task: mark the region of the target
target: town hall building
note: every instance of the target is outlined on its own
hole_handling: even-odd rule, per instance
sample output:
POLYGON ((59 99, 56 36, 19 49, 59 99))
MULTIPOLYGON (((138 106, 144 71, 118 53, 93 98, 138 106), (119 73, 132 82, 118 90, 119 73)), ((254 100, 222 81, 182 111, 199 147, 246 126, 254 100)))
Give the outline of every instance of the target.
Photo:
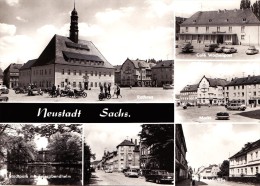
POLYGON ((69 37, 62 36, 58 35, 54 35, 51 40, 35 62, 30 67, 31 78, 30 82, 37 85, 38 87, 43 88, 51 87, 53 84, 62 88, 69 84, 70 84, 72 88, 83 88, 87 89, 92 88, 98 88, 102 84, 114 84, 114 68, 105 58, 91 41, 81 40, 78 37, 79 32, 78 27, 78 14, 74 5, 74 8, 71 14, 70 34, 69 37))

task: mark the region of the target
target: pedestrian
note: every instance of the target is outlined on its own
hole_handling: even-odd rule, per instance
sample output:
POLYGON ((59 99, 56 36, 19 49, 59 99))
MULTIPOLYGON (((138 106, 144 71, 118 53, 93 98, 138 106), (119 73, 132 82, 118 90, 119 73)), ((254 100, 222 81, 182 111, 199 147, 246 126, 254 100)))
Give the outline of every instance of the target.
POLYGON ((120 92, 120 86, 118 84, 116 88, 116 94, 118 99, 118 96, 121 96, 122 99, 122 96, 120 92))
POLYGON ((103 93, 103 86, 104 85, 100 84, 100 93, 103 93))
POLYGON ((104 83, 104 89, 105 97, 107 94, 108 88, 106 83, 104 83))
POLYGON ((111 88, 111 84, 109 82, 108 87, 108 92, 110 95, 111 88))
POLYGON ((56 87, 53 83, 52 90, 52 97, 54 97, 56 93, 56 87))
POLYGON ((192 180, 192 186, 196 185, 195 184, 195 180, 192 180))
POLYGON ((61 90, 59 84, 57 88, 57 92, 56 96, 61 96, 61 90))

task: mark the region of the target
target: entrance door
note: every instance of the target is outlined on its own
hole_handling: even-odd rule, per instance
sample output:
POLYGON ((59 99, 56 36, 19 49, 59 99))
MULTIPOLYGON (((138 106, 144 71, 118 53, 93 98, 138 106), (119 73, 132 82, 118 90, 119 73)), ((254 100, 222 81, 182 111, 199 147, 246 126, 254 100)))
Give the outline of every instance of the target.
POLYGON ((84 82, 84 86, 85 90, 88 90, 88 82, 84 82))
POLYGON ((223 35, 218 35, 217 38, 217 43, 219 44, 223 44, 223 35))

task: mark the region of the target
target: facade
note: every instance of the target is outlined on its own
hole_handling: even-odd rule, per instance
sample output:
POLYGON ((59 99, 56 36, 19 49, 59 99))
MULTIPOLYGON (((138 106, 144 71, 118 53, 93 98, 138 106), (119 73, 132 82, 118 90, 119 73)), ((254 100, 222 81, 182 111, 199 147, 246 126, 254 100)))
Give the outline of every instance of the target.
POLYGON ((189 18, 182 23, 180 27, 180 35, 179 39, 182 41, 188 41, 194 43, 210 43, 231 44, 238 45, 236 44, 245 45, 260 45, 260 34, 259 30, 260 22, 251 10, 252 9, 236 9, 234 10, 229 10, 207 11, 199 11, 194 14, 189 18))
POLYGON ((119 84, 120 86, 121 82, 121 65, 116 65, 115 67, 114 65, 115 71, 115 84, 119 84))
POLYGON ((71 14, 70 37, 68 38, 63 36, 55 35, 51 40, 39 57, 31 67, 31 82, 39 87, 44 88, 51 87, 53 84, 58 85, 62 88, 69 84, 74 88, 83 88, 87 89, 92 88, 98 88, 100 84, 114 84, 114 68, 105 58, 99 51, 91 41, 87 41, 78 39, 78 16, 74 6, 74 9, 71 14))
POLYGON ((143 142, 141 142, 140 145, 140 167, 143 171, 147 169, 160 169, 160 164, 157 158, 158 157, 156 157, 151 153, 152 151, 153 146, 149 146, 147 145, 143 142))
POLYGON ((22 87, 26 86, 27 87, 30 85, 28 84, 32 84, 31 79, 32 74, 31 71, 32 73, 31 69, 32 65, 36 62, 36 59, 32 60, 30 60, 21 67, 19 71, 19 86, 22 87))
POLYGON ((126 61, 122 64, 121 69, 121 86, 152 86, 152 73, 151 66, 155 65, 153 63, 149 63, 144 60, 138 60, 140 59, 134 60, 126 59, 126 61))
POLYGON ((228 83, 225 87, 225 100, 227 103, 231 101, 241 103, 246 105, 259 106, 260 104, 260 76, 247 76, 249 77, 237 78, 233 78, 230 83, 228 83))
POLYGON ((173 66, 174 61, 172 60, 163 60, 165 61, 160 61, 156 63, 156 65, 151 68, 152 70, 152 79, 153 85, 162 87, 165 84, 173 84, 174 76, 174 64, 173 66))
POLYGON ((22 66, 22 64, 18 64, 12 63, 4 70, 4 77, 3 84, 7 86, 9 88, 13 88, 18 86, 19 76, 19 70, 22 66))
POLYGON ((224 94, 224 86, 229 83, 228 82, 227 80, 218 78, 208 78, 204 76, 203 77, 199 83, 198 85, 197 98, 197 104, 202 105, 220 105, 225 103, 224 94))
POLYGON ((204 167, 204 169, 200 171, 199 175, 200 175, 201 178, 206 179, 214 179, 218 177, 217 173, 221 170, 220 169, 219 166, 214 164, 215 165, 209 165, 208 167, 204 167))
POLYGON ((197 104, 197 98, 198 84, 193 84, 195 85, 188 85, 183 88, 180 93, 180 104, 184 104, 186 105, 187 103, 191 103, 195 105, 197 104))
POLYGON ((175 145, 175 178, 176 182, 183 180, 188 178, 188 164, 186 159, 186 155, 187 149, 185 139, 183 132, 182 125, 180 124, 176 124, 176 128, 175 134, 176 138, 175 145))
POLYGON ((256 174, 259 174, 260 166, 260 140, 257 140, 257 141, 250 143, 245 144, 243 148, 238 152, 234 155, 229 158, 230 162, 229 173, 230 177, 256 177, 256 174))
POLYGON ((176 40, 179 40, 180 26, 186 19, 187 18, 181 17, 175 17, 175 23, 176 31, 175 29, 176 33, 176 40))
POLYGON ((131 138, 131 141, 127 140, 125 140, 117 146, 117 150, 112 152, 104 152, 104 156, 102 158, 102 165, 103 169, 107 169, 109 168, 115 171, 121 172, 122 171, 125 169, 130 168, 135 168, 139 169, 140 167, 140 156, 139 145, 137 145, 137 141, 136 139, 134 144, 131 138))
POLYGON ((0 85, 4 85, 3 84, 4 75, 2 69, 0 67, 0 85))

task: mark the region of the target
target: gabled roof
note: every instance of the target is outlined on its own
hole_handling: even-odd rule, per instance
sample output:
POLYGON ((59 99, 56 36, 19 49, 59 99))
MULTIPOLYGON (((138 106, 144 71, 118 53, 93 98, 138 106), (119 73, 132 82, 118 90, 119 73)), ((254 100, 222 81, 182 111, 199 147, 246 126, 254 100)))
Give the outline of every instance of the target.
POLYGON ((9 65, 4 71, 4 72, 8 72, 8 71, 12 73, 19 73, 19 69, 21 68, 23 64, 19 64, 13 63, 9 65))
MULTIPOLYGON (((104 57, 95 46, 91 41, 82 40, 78 40, 78 43, 75 43, 68 38, 63 36, 58 35, 54 35, 54 36, 36 61, 33 65, 34 66, 41 66, 51 64, 58 64, 71 65, 72 63, 69 59, 75 60, 85 60, 97 63, 99 65, 95 65, 95 67, 106 68, 114 68, 104 57)), ((75 66, 94 66, 88 63, 79 63, 73 63, 74 67, 75 66)))
MULTIPOLYGON (((216 78, 208 78, 204 76, 202 76, 204 77, 200 80, 204 79, 203 78, 207 78, 205 79, 209 82, 209 86, 212 87, 222 86, 223 87, 229 83, 226 79, 216 78)), ((198 83, 200 84, 201 81, 198 83)))
POLYGON ((235 78, 231 80, 232 81, 225 86, 231 86, 244 85, 259 84, 260 84, 260 76, 250 76, 246 77, 240 78, 235 78))
POLYGON ((158 62, 155 66, 151 67, 154 68, 162 68, 167 67, 165 68, 169 67, 173 67, 174 60, 165 60, 163 61, 158 62))
POLYGON ((239 157, 243 155, 245 155, 249 152, 258 148, 260 148, 260 139, 254 142, 245 144, 245 146, 238 152, 229 158, 230 159, 239 157))
POLYGON ((194 84, 196 85, 187 85, 180 91, 181 93, 188 92, 197 92, 198 86, 198 84, 194 84))
POLYGON ((132 142, 128 140, 125 140, 122 142, 118 145, 117 144, 117 148, 120 146, 134 146, 136 145, 132 142))
POLYGON ((34 63, 35 63, 37 59, 32 59, 34 60, 30 60, 25 63, 20 69, 21 70, 23 70, 30 69, 34 63))
POLYGON ((138 60, 140 59, 135 60, 127 59, 126 62, 128 60, 132 62, 133 63, 135 68, 137 69, 142 68, 150 68, 150 67, 149 63, 144 60, 138 60))
POLYGON ((260 22, 251 10, 252 9, 246 9, 242 10, 240 9, 236 9, 234 10, 228 10, 208 11, 199 11, 194 14, 189 18, 182 23, 181 26, 190 26, 195 25, 193 26, 204 25, 248 25, 252 24, 255 25, 259 25, 260 23, 260 22))

